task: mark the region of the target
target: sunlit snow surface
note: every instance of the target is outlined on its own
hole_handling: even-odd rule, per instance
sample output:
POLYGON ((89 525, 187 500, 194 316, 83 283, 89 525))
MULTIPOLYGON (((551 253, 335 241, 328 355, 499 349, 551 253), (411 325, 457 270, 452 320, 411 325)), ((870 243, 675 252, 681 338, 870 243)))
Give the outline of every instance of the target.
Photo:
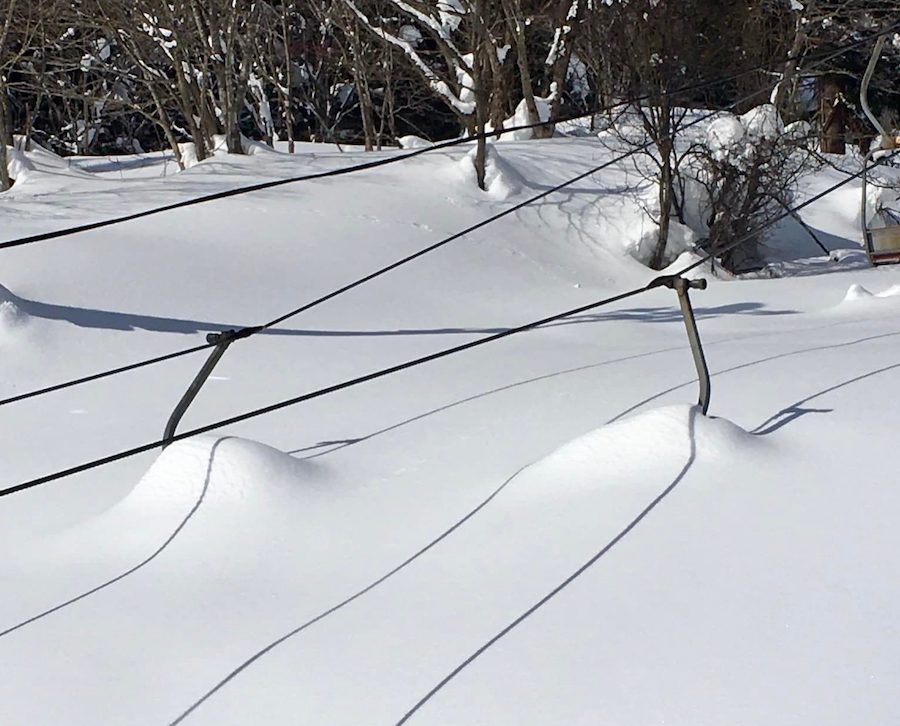
MULTIPOLYGON (((798 224, 785 223, 770 242, 776 264, 753 279, 714 283, 692 294, 713 377, 712 418, 698 415, 694 371, 674 293, 667 289, 352 389, 0 500, 0 705, 4 724, 167 724, 191 709, 185 724, 393 724, 452 669, 621 535, 595 564, 452 680, 409 721, 424 724, 806 725, 893 724, 900 709, 900 551, 896 383, 900 374, 900 270, 867 267, 858 245, 858 183, 806 209, 804 219, 835 254, 823 256, 798 224)), ((488 194, 474 188, 466 149, 440 152, 350 177, 303 183, 0 253, 0 398, 198 343, 209 332, 262 322, 605 161, 613 152, 586 136, 497 144, 488 194)), ((646 234, 638 177, 623 163, 260 336, 233 344, 182 423, 185 430, 644 284, 653 275, 627 256, 646 234)), ((297 155, 220 156, 180 174, 160 156, 66 161, 38 152, 12 192, 0 197, 5 239, 99 219, 243 184, 357 163, 371 156, 304 144, 297 155)), ((204 359, 202 354, 0 409, 0 466, 4 487, 159 437, 168 415, 204 359)), ((844 177, 832 169, 807 178, 802 194, 814 194, 844 177)))

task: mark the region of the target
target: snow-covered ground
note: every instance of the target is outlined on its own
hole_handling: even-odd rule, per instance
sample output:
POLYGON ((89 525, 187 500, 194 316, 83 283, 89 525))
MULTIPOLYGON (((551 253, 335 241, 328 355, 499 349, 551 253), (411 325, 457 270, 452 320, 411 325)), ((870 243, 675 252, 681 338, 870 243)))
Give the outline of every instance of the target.
MULTIPOLYGON (((858 243, 858 184, 852 183, 802 214, 840 261, 823 256, 797 223, 784 223, 771 243, 782 251, 776 277, 713 282, 693 297, 713 377, 711 418, 692 408, 698 388, 674 292, 665 289, 185 442, 0 499, 0 720, 4 724, 167 724, 210 695, 183 720, 189 724, 392 725, 456 666, 613 541, 664 491, 667 496, 567 587, 478 657, 409 720, 421 724, 893 725, 900 710, 900 492, 897 473, 900 268, 869 269, 858 243), (314 619, 380 580, 377 585, 320 619, 314 619)), ((501 143, 489 194, 474 187, 465 149, 442 151, 358 175, 296 184, 0 253, 0 398, 203 342, 206 332, 259 323, 602 162, 611 153, 594 137, 501 143)), ((181 425, 191 428, 628 289, 653 277, 628 255, 648 224, 630 191, 637 181, 624 163, 229 350, 181 425)), ((161 156, 63 161, 42 153, 0 204, 5 239, 108 217, 248 183, 353 164, 373 157, 306 144, 297 153, 214 158, 180 174, 161 156)), ((0 469, 3 487, 160 437, 168 415, 205 357, 201 354, 0 408, 0 469)), ((808 179, 803 193, 812 194, 844 177, 831 168, 808 179)))

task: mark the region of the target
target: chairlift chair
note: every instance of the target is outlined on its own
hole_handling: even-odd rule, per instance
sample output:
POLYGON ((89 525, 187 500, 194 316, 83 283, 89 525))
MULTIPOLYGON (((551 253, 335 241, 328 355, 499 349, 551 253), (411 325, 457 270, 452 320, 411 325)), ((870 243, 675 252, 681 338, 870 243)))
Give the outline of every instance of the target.
POLYGON ((879 210, 881 218, 887 223, 883 227, 870 227, 868 223, 867 172, 876 153, 900 148, 900 137, 887 133, 882 125, 872 112, 868 100, 868 88, 876 65, 881 55, 886 36, 880 36, 875 45, 861 84, 860 99, 862 109, 879 134, 880 140, 879 146, 871 150, 864 156, 862 173, 861 198, 861 225, 864 245, 869 261, 873 265, 900 263, 900 225, 890 210, 879 210))

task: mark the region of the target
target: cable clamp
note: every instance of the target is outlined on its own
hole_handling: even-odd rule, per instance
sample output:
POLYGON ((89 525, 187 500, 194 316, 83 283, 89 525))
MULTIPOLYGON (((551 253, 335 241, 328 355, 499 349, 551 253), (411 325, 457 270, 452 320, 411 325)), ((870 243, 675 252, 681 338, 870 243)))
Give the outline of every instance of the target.
POLYGON ((677 291, 687 289, 693 289, 706 290, 708 283, 705 278, 693 279, 685 278, 679 275, 664 275, 656 278, 647 285, 647 290, 659 287, 666 287, 677 291))
POLYGON ((231 329, 225 331, 207 334, 206 339, 210 345, 216 345, 229 344, 234 341, 246 338, 259 332, 263 329, 261 325, 242 328, 238 330, 231 329))

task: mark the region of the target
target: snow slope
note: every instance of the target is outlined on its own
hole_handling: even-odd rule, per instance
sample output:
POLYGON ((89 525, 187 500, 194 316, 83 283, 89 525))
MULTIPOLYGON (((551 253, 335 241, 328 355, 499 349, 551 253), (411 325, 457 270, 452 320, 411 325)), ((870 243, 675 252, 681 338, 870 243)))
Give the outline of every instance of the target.
MULTIPOLYGON (((695 377, 674 293, 664 290, 181 443, 1 500, 0 697, 3 724, 166 724, 187 713, 184 723, 392 724, 470 654, 616 540, 591 567, 464 669, 409 720, 421 724, 893 724, 900 706, 897 609, 900 604, 895 443, 900 417, 892 395, 900 366, 898 269, 866 267, 857 242, 857 185, 803 213, 841 261, 823 256, 794 222, 778 228, 779 278, 718 282, 692 295, 713 376, 713 419, 697 414, 695 377)), ((202 342, 205 333, 263 321, 602 162, 611 152, 595 139, 581 137, 499 144, 492 192, 482 195, 469 180, 465 149, 440 152, 350 177, 304 183, 0 253, 0 397, 202 342)), ((622 164, 257 337, 233 344, 184 420, 183 430, 643 284, 652 276, 627 254, 642 234, 632 172, 622 164)), ((170 411, 202 362, 202 354, 0 409, 0 469, 4 486, 159 437, 170 411)), ((62 227, 247 183, 353 163, 371 157, 305 145, 297 156, 218 157, 173 176, 160 156, 113 169, 91 159, 32 174, 0 199, 5 238, 62 227)), ((842 172, 829 169, 807 180, 807 195, 838 181, 842 172)))

